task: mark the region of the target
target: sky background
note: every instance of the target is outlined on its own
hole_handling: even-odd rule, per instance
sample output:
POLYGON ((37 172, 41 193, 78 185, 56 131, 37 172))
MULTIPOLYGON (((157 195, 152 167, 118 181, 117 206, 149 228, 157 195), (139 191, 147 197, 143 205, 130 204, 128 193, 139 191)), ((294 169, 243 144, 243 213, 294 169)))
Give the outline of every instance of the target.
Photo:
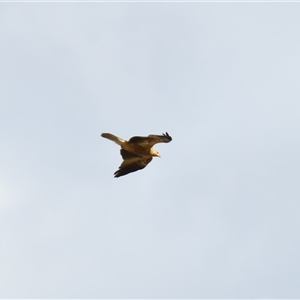
POLYGON ((279 298, 300 298, 300 139, 300 36, 300 3, 13 3, 0 3, 1 139, 1 246, 0 289, 2 298, 279 298), (101 132, 110 132, 127 139, 135 135, 160 134, 167 131, 173 138, 172 143, 156 145, 163 158, 155 158, 145 169, 117 179, 112 177, 121 162, 118 145, 100 137, 101 132))

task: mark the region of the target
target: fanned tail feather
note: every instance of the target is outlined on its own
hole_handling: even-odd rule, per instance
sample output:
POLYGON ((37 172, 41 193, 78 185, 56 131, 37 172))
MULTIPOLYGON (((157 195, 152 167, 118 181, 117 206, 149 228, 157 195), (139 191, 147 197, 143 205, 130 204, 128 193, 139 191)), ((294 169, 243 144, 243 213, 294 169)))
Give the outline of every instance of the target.
POLYGON ((125 140, 114 135, 109 133, 102 133, 101 136, 110 140, 116 143, 121 146, 125 141, 125 140))

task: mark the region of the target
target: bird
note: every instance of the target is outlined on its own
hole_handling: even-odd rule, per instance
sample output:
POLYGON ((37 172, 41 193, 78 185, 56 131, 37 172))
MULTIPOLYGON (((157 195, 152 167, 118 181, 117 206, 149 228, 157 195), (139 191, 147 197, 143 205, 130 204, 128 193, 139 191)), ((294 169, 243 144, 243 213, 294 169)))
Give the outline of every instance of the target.
POLYGON ((112 141, 121 146, 120 153, 123 159, 123 161, 116 172, 114 173, 114 177, 117 178, 139 170, 144 168, 151 162, 153 157, 160 157, 159 152, 152 147, 157 143, 168 143, 172 141, 172 137, 166 132, 161 135, 157 135, 151 134, 147 136, 135 136, 131 137, 128 141, 110 133, 102 133, 101 136, 112 141))

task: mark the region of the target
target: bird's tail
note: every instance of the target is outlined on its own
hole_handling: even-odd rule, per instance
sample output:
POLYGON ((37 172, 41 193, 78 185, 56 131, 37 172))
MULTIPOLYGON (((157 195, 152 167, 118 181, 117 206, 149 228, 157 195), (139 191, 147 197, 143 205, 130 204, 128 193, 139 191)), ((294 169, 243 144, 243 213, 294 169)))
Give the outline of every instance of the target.
POLYGON ((114 135, 109 133, 102 133, 101 136, 110 140, 116 143, 121 146, 124 142, 126 142, 125 140, 114 135))

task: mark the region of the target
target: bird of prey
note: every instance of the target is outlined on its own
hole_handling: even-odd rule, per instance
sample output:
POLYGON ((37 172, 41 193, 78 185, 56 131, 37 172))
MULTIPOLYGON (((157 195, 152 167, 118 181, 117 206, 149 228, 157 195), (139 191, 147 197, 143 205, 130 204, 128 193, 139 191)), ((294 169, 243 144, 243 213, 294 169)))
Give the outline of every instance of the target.
POLYGON ((110 140, 116 143, 122 147, 120 151, 123 161, 119 167, 119 169, 114 173, 114 177, 118 177, 126 175, 126 174, 140 170, 146 167, 151 161, 153 157, 160 157, 159 152, 152 147, 157 143, 167 143, 172 140, 171 136, 167 133, 160 135, 155 135, 151 134, 146 137, 144 136, 136 136, 132 137, 127 141, 112 134, 108 133, 102 133, 101 136, 110 140))

